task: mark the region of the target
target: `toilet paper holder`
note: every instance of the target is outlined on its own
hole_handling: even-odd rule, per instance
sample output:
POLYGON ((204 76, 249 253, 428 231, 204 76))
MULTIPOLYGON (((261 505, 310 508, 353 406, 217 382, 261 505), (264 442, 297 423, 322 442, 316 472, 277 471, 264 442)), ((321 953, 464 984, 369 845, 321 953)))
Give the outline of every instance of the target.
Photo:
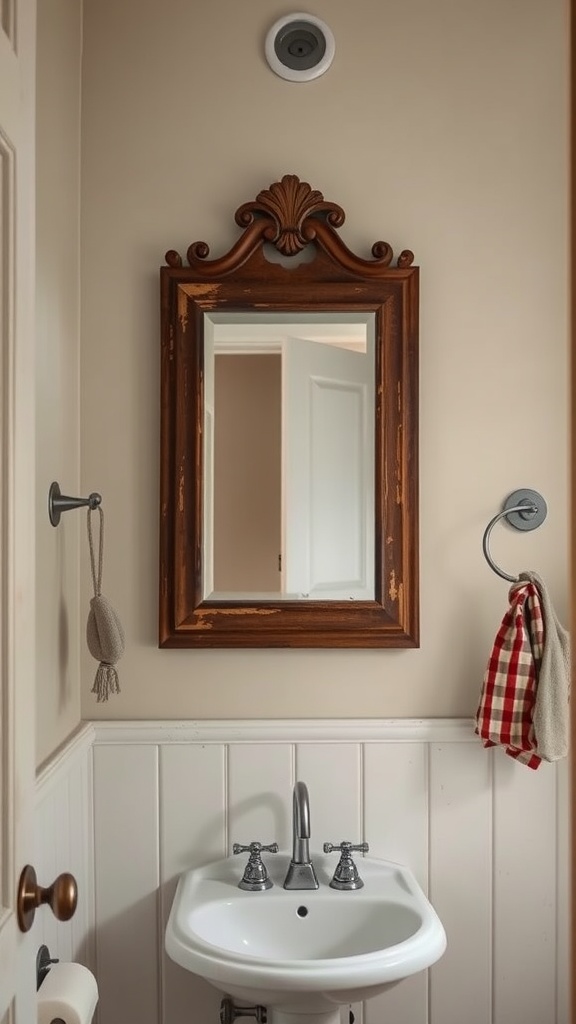
POLYGON ((36 988, 39 989, 46 976, 49 972, 51 965, 59 962, 58 958, 52 958, 48 946, 43 943, 38 950, 36 960, 36 988))
MULTIPOLYGON (((43 944, 38 949, 36 960, 36 981, 38 990, 50 970, 51 965, 59 962, 59 958, 52 958, 48 947, 43 944)), ((61 1018, 54 1018, 50 1024, 66 1024, 61 1018)))
POLYGON ((38 950, 37 959, 39 973, 43 974, 43 979, 37 991, 37 1024, 90 1024, 94 1019, 94 1014, 98 1001, 98 987, 95 977, 87 967, 78 962, 63 962, 52 958, 47 947, 43 946, 38 950))

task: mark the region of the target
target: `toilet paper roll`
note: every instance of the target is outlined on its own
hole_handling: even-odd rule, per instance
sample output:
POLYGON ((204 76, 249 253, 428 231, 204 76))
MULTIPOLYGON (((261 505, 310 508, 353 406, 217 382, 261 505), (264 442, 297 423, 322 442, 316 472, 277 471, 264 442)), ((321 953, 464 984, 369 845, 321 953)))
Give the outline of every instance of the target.
POLYGON ((57 1019, 67 1024, 90 1024, 98 999, 98 989, 95 977, 86 967, 77 963, 57 963, 50 969, 37 993, 38 1012, 37 1016, 38 1024, 50 1024, 57 1019))

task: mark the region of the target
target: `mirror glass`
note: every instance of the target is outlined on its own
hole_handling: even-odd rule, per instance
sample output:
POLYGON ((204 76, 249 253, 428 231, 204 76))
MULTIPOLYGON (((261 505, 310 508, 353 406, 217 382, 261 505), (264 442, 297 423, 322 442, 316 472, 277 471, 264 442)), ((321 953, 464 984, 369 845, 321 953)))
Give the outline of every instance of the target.
POLYGON ((358 600, 374 598, 374 313, 214 313, 204 314, 204 597, 218 602, 242 598, 261 601, 294 600, 358 600))

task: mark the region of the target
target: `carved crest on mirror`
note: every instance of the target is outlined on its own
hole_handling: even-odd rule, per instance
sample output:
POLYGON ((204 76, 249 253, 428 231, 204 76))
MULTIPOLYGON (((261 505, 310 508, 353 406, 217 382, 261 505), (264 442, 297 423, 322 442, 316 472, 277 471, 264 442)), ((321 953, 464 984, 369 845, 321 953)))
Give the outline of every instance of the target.
POLYGON ((227 252, 212 259, 206 242, 193 242, 186 252, 187 267, 177 251, 168 250, 161 272, 161 472, 159 642, 161 647, 212 647, 399 648, 419 645, 417 424, 418 378, 418 271, 411 250, 403 250, 395 261, 390 244, 377 240, 368 259, 351 251, 338 233, 346 218, 343 209, 294 175, 285 175, 238 208, 234 217, 240 233, 227 252))

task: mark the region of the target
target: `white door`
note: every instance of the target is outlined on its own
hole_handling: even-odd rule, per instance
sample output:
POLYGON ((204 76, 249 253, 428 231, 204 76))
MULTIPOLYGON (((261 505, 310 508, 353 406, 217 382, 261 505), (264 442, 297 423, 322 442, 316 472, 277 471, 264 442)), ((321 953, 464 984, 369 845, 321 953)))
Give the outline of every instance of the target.
POLYGON ((374 598, 374 366, 373 346, 369 343, 364 353, 291 336, 284 344, 283 363, 283 435, 284 554, 286 595, 310 599, 368 600, 374 598))
POLYGON ((33 849, 34 749, 35 606, 34 547, 35 528, 34 437, 34 171, 35 0, 0 0, 0 353, 0 747, 0 1024, 30 1024, 36 1020, 34 933, 21 934, 16 918, 16 892, 21 869, 31 861, 33 849))

